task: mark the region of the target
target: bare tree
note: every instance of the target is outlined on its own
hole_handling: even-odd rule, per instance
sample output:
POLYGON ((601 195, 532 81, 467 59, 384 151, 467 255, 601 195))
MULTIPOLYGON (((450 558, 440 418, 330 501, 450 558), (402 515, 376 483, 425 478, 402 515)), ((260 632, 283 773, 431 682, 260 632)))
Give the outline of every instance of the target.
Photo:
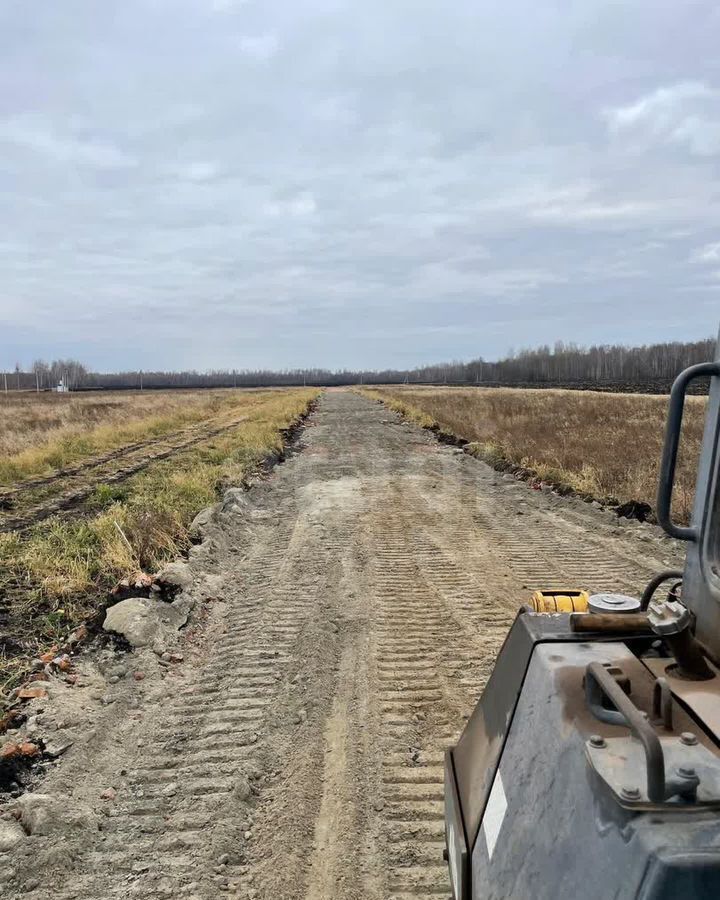
POLYGON ((19 363, 15 366, 16 387, 55 386, 62 378, 69 389, 136 389, 141 385, 144 390, 176 388, 258 387, 280 385, 324 385, 396 383, 501 384, 538 386, 562 384, 593 388, 667 391, 672 380, 683 367, 712 358, 714 343, 712 339, 692 342, 669 342, 637 347, 618 345, 598 345, 583 347, 561 341, 529 349, 511 350, 506 358, 491 362, 479 357, 469 362, 455 361, 408 369, 356 370, 331 371, 317 368, 286 370, 251 370, 234 368, 229 370, 166 372, 131 371, 112 373, 91 373, 76 359, 58 359, 49 363, 36 359, 30 373, 23 373, 19 363))
POLYGON ((49 382, 50 378, 50 365, 44 360, 38 359, 33 362, 32 371, 34 373, 36 381, 36 389, 41 390, 51 386, 49 382))

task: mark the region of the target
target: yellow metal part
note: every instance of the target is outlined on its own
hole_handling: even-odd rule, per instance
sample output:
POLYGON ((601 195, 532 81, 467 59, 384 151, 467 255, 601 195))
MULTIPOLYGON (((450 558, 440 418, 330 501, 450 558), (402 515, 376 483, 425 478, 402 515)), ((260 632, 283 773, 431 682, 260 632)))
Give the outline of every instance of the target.
POLYGON ((545 613, 559 613, 588 612, 589 593, 581 590, 557 590, 549 591, 539 590, 534 592, 528 605, 534 612, 545 613))

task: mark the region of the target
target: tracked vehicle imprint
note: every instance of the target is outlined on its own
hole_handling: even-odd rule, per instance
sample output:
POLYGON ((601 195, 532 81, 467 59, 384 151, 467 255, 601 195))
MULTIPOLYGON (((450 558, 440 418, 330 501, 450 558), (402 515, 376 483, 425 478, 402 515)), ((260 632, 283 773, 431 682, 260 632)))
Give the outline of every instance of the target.
POLYGON ((191 619, 181 661, 168 670, 150 649, 113 657, 128 673, 114 683, 95 672, 96 697, 84 693, 79 724, 58 730, 76 742, 34 792, 87 812, 79 825, 58 820, 0 853, 0 884, 4 897, 32 900, 96 900, 125 897, 210 900, 222 895, 259 900, 396 900, 449 895, 449 881, 443 858, 443 749, 454 742, 485 684, 520 598, 526 596, 530 554, 548 565, 554 558, 558 579, 580 576, 593 588, 598 570, 615 573, 618 585, 633 581, 632 557, 651 565, 668 556, 668 545, 660 539, 639 543, 629 531, 586 557, 575 554, 579 520, 602 535, 606 519, 579 502, 568 517, 542 493, 504 481, 490 468, 400 421, 377 404, 350 392, 328 391, 312 415, 295 454, 238 500, 208 532, 189 562, 195 581, 188 594, 202 598, 203 626, 191 619), (503 525, 500 512, 524 511, 514 532, 503 525))

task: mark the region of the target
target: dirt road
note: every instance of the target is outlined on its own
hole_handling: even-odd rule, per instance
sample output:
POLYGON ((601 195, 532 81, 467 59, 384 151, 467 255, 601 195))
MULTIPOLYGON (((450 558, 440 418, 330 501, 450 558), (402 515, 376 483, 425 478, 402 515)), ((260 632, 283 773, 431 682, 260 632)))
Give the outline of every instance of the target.
POLYGON ((449 894, 442 855, 442 752, 456 736, 484 684, 516 608, 530 588, 553 586, 637 590, 654 570, 677 562, 675 547, 650 526, 618 525, 612 514, 511 481, 354 393, 326 392, 303 435, 301 450, 245 496, 226 506, 190 561, 195 580, 187 592, 199 605, 181 643, 183 661, 167 666, 150 649, 130 655, 110 652, 82 661, 86 686, 52 690, 38 723, 73 745, 36 788, 42 826, 0 855, 0 888, 5 896, 63 900, 125 897, 264 898, 275 900, 397 900, 449 894))

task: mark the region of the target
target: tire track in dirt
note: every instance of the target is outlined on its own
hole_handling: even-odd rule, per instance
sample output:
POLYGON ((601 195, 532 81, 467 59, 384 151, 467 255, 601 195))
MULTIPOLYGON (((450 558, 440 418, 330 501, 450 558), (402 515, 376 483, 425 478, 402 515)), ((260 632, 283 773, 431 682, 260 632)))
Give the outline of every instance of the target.
POLYGON ((89 739, 82 739, 41 788, 103 813, 102 829, 31 836, 20 852, 0 860, 0 882, 9 898, 71 900, 122 897, 263 900, 396 900, 449 895, 443 860, 442 751, 454 742, 486 681, 512 618, 531 587, 639 588, 651 569, 667 560, 672 548, 658 537, 640 542, 635 534, 613 533, 599 511, 572 506, 572 515, 563 516, 564 502, 501 478, 485 465, 442 444, 366 399, 348 392, 327 392, 303 434, 304 449, 246 494, 247 502, 221 517, 193 565, 198 583, 214 578, 206 638, 188 649, 183 667, 163 679, 151 652, 137 655, 151 679, 112 686, 89 739), (109 783, 118 789, 111 808, 97 797, 109 783))
POLYGON ((125 480, 157 461, 162 460, 232 430, 248 419, 246 415, 223 425, 209 428, 210 421, 153 441, 139 443, 108 455, 101 460, 90 460, 85 466, 59 472, 45 479, 33 483, 25 482, 12 491, 0 495, 0 533, 25 530, 51 516, 71 511, 87 499, 100 484, 115 484, 125 480), (33 503, 19 515, 11 516, 1 507, 2 502, 15 501, 24 494, 42 485, 57 486, 61 491, 60 496, 56 496, 33 503), (119 468, 112 467, 109 471, 95 471, 110 463, 125 463, 119 468), (153 452, 147 453, 148 447, 158 447, 153 452), (135 458, 138 451, 142 454, 139 458, 135 458), (88 480, 87 471, 93 472, 88 480))
POLYGON ((63 467, 46 476, 30 478, 22 481, 8 489, 0 491, 0 506, 5 503, 14 501, 23 494, 85 472, 144 448, 150 447, 169 440, 178 435, 197 431, 197 425, 179 432, 172 432, 164 436, 130 443, 98 456, 91 457, 78 465, 63 467))

